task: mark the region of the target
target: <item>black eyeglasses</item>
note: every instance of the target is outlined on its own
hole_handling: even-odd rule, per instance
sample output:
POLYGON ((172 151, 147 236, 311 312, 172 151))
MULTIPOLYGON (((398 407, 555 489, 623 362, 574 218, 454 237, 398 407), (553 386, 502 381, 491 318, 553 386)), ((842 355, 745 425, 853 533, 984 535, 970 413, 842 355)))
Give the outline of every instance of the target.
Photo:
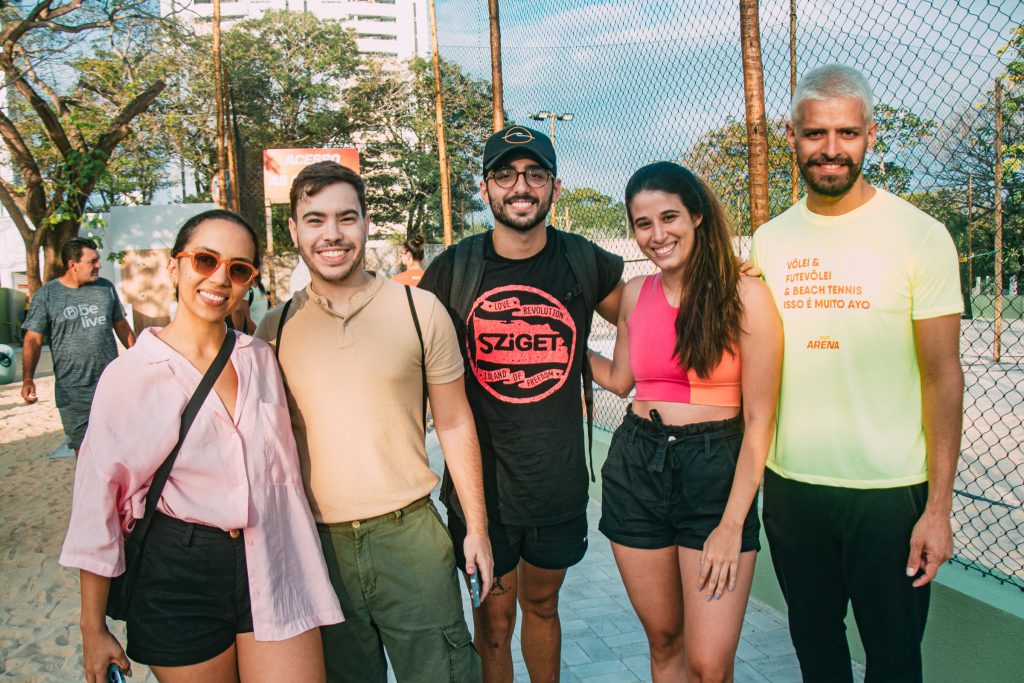
POLYGON ((498 186, 504 189, 512 188, 518 181, 520 175, 525 177, 527 185, 534 188, 539 188, 544 186, 552 175, 550 171, 539 168, 530 168, 524 171, 520 172, 510 168, 503 168, 492 172, 491 177, 498 186))
POLYGON ((258 271, 252 263, 237 259, 223 259, 218 255, 202 249, 178 253, 175 258, 190 258, 192 267, 201 276, 208 277, 218 270, 222 264, 227 266, 229 279, 234 285, 247 286, 257 277, 258 271))

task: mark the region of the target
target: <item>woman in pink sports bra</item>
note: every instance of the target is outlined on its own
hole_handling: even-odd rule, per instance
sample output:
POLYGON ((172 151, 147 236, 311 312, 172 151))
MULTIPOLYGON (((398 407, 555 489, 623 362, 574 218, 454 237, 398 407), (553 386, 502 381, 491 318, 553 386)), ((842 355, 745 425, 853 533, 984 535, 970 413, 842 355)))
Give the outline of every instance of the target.
POLYGON ((590 351, 594 378, 600 385, 623 397, 636 390, 632 405, 614 435, 602 473, 602 515, 599 528, 608 537, 629 596, 649 640, 653 681, 730 681, 760 541, 756 499, 773 432, 782 356, 782 327, 770 293, 761 279, 740 275, 726 218, 711 189, 690 171, 674 163, 658 162, 639 169, 627 183, 625 197, 628 217, 641 251, 659 268, 658 274, 633 278, 624 288, 613 361, 590 351))

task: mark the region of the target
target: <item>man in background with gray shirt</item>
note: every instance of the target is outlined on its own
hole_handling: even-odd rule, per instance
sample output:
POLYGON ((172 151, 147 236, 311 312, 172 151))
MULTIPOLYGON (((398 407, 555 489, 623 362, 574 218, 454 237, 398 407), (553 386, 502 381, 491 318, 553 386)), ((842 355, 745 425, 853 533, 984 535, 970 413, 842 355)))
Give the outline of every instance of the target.
POLYGON ((34 295, 24 325, 22 398, 29 404, 38 401, 34 378, 45 334, 49 335, 55 378, 55 400, 70 447, 77 454, 86 430, 94 391, 102 371, 118 354, 113 332, 127 349, 135 343, 135 336, 125 318, 125 313, 111 282, 99 277, 100 259, 96 242, 85 238, 73 238, 62 245, 61 256, 65 274, 43 285, 34 295))

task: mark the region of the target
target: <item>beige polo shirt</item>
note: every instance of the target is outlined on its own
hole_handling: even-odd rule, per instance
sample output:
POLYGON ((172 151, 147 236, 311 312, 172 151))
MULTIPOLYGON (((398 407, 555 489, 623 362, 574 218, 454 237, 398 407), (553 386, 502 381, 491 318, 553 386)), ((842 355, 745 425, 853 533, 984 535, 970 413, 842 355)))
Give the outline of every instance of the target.
MULTIPOLYGON (((439 480, 428 466, 422 420, 421 351, 404 286, 377 275, 369 287, 355 294, 344 311, 332 310, 328 301, 313 292, 310 285, 295 294, 282 334, 279 361, 283 372, 305 489, 316 521, 330 523, 360 520, 391 512, 429 494, 439 480)), ((415 288, 411 289, 423 336, 426 356, 427 382, 440 385, 463 377, 464 367, 453 325, 445 309, 433 294, 415 288)), ((255 335, 275 346, 281 306, 266 314, 255 335)))

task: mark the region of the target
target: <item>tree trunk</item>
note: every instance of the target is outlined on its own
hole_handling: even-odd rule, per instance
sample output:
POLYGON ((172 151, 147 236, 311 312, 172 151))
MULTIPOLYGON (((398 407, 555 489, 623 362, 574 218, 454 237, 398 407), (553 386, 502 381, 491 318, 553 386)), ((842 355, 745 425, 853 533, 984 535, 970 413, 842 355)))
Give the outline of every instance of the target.
POLYGON ((750 208, 750 222, 751 234, 769 219, 767 127, 764 99, 764 86, 759 29, 758 0, 740 0, 741 48, 743 66, 748 152, 750 208))

